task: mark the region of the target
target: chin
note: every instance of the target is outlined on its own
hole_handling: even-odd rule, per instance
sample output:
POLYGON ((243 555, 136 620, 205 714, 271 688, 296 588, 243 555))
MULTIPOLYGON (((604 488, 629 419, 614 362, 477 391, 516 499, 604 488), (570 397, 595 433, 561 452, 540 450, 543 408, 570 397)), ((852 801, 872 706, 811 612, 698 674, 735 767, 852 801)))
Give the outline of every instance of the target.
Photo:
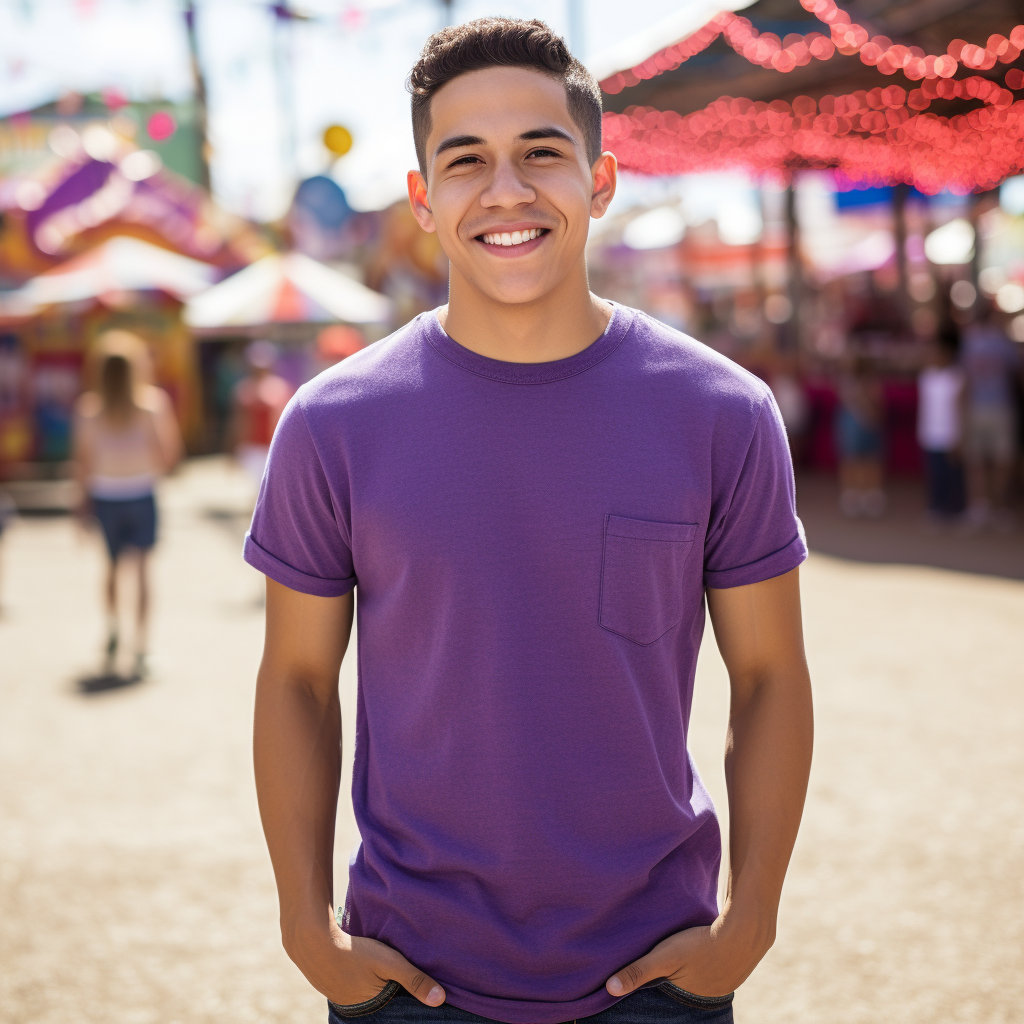
POLYGON ((530 303, 540 300, 552 290, 554 283, 546 276, 540 279, 532 275, 496 275, 490 273, 476 275, 473 281, 477 288, 493 301, 511 305, 530 303))
POLYGON ((516 287, 509 288, 497 287, 485 289, 486 294, 494 301, 510 305, 515 305, 531 303, 542 299, 551 289, 539 286, 530 288, 516 287))

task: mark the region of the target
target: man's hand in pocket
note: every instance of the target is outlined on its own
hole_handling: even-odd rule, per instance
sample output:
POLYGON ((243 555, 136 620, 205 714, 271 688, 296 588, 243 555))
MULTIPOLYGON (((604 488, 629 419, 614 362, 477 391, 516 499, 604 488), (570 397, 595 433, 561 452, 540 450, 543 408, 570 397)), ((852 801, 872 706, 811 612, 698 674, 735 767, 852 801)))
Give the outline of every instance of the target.
POLYGON ((298 925, 288 931, 284 938, 285 951, 314 987, 331 1001, 342 1006, 354 1005, 373 999, 383 990, 389 980, 394 980, 425 1005, 438 1006, 445 1001, 445 993, 441 986, 406 960, 399 952, 377 940, 347 935, 329 915, 327 920, 311 925, 298 925))

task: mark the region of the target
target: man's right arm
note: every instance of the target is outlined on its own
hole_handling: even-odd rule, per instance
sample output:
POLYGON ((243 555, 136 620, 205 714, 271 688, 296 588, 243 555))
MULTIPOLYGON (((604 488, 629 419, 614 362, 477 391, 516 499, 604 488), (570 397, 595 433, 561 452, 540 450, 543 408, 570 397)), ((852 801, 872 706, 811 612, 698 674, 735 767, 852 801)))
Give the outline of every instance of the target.
POLYGON ((347 936, 334 920, 332 866, 334 831, 341 770, 341 724, 338 677, 351 630, 353 610, 353 592, 337 597, 317 597, 293 590, 267 578, 265 647, 257 681, 254 729, 254 761, 259 809, 278 887, 282 939, 286 952, 316 989, 339 1005, 352 1005, 374 998, 392 978, 427 1005, 439 1005, 445 998, 442 988, 390 947, 373 939, 347 936))

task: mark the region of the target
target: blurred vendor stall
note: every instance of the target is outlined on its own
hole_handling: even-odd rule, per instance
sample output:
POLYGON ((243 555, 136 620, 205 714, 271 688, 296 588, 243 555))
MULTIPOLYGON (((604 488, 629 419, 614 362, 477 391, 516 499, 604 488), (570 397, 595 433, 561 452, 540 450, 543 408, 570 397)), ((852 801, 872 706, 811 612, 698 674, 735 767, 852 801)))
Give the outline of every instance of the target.
POLYGON ((71 410, 76 397, 87 385, 88 355, 97 338, 108 328, 129 329, 144 339, 149 347, 155 383, 169 391, 186 438, 194 442, 201 432, 201 406, 191 338, 180 317, 183 300, 207 288, 219 276, 215 267, 131 237, 116 237, 36 277, 6 297, 0 308, 0 474, 7 476, 59 475, 69 454, 71 410))
POLYGON ((224 447, 234 386, 246 371, 242 351, 255 338, 273 342, 281 352, 274 370, 296 387, 332 362, 383 336, 393 313, 392 301, 358 281, 299 252, 268 255, 188 301, 183 318, 197 340, 205 401, 204 416, 207 426, 206 448, 213 451, 224 447))

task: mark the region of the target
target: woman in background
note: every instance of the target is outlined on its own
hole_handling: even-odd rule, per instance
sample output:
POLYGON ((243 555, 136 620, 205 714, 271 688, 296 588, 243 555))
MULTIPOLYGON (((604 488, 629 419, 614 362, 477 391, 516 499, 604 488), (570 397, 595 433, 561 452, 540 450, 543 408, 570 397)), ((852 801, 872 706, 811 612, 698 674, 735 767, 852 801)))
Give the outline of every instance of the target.
POLYGON ((140 372, 145 350, 139 338, 126 332, 117 331, 106 334, 101 341, 97 390, 83 394, 76 405, 74 425, 74 459, 82 496, 81 514, 91 513, 101 526, 109 557, 105 594, 107 629, 104 672, 113 673, 119 648, 118 569, 131 563, 137 576, 137 591, 133 676, 140 679, 147 674, 148 616, 149 605, 148 556, 156 537, 155 482, 179 461, 184 447, 169 397, 163 390, 145 383, 140 372))

